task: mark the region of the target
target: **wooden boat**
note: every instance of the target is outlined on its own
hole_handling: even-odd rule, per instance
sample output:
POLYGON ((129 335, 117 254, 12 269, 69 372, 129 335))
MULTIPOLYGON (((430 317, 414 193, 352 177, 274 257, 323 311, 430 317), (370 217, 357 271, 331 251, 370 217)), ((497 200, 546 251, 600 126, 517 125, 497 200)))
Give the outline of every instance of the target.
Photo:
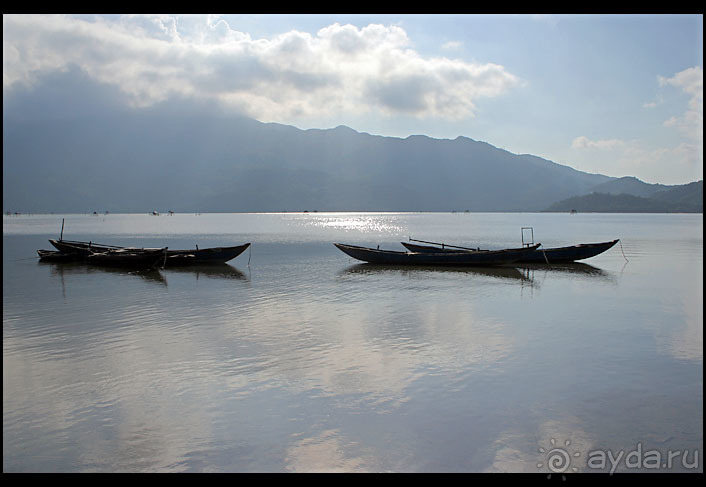
POLYGON ((167 257, 167 248, 161 249, 145 249, 135 250, 123 249, 100 252, 90 252, 85 259, 88 264, 106 266, 140 268, 145 268, 162 267, 167 257))
POLYGON ((337 248, 355 259, 373 264, 392 265, 437 266, 490 266, 507 264, 515 262, 525 255, 534 251, 540 244, 522 248, 475 252, 458 251, 454 252, 406 252, 375 249, 357 246, 335 243, 337 248))
POLYGON ((53 251, 49 250, 37 250, 40 260, 47 262, 76 262, 84 259, 85 255, 82 253, 53 251))
POLYGON ((520 260, 519 263, 568 263, 586 259, 593 257, 602 253, 613 247, 620 239, 616 239, 611 241, 597 243, 579 244, 571 246, 545 249, 539 249, 520 260))
POLYGON ((59 251, 37 250, 40 260, 48 262, 60 262, 64 263, 73 262, 78 262, 95 265, 138 268, 163 267, 167 256, 167 248, 157 249, 116 249, 95 251, 79 247, 72 249, 67 248, 63 251, 59 251))
MULTIPOLYGON (((167 258, 166 267, 175 266, 210 264, 217 264, 224 263, 235 258, 247 249, 250 245, 250 242, 239 246, 198 249, 200 248, 185 250, 167 250, 167 258)), ((87 242, 49 239, 49 242, 61 252, 103 252, 118 250, 160 250, 153 248, 146 248, 140 249, 132 247, 123 247, 87 242)))
MULTIPOLYGON (((563 247, 543 249, 537 249, 524 255, 517 263, 568 263, 593 257, 602 253, 614 246, 620 239, 598 243, 581 244, 563 247)), ((472 253, 485 252, 485 250, 439 244, 444 247, 420 245, 406 242, 401 242, 407 249, 413 252, 426 253, 453 252, 467 252, 472 253)))
POLYGON ((197 265, 210 264, 222 264, 237 257, 249 247, 251 243, 246 243, 238 246, 209 248, 188 250, 173 250, 167 252, 167 258, 166 267, 175 266, 197 265))
MULTIPOLYGON (((79 254, 85 256, 92 252, 105 252, 123 249, 138 250, 137 248, 127 247, 123 247, 100 244, 96 244, 89 242, 74 241, 49 239, 49 241, 59 252, 79 254)), ((141 250, 159 250, 155 248, 153 249, 138 249, 141 250)))

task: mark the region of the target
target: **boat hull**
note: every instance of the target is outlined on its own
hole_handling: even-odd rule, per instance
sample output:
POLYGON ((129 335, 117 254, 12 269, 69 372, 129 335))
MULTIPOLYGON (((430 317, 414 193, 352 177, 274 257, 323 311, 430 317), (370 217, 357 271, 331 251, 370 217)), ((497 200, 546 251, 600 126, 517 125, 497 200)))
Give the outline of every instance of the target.
POLYGON ((78 262, 84 259, 86 255, 82 253, 53 251, 45 250, 38 250, 37 252, 41 261, 48 262, 78 262))
MULTIPOLYGON (((239 246, 198 249, 182 250, 168 250, 165 267, 211 264, 219 264, 227 262, 235 258, 245 251, 250 246, 250 242, 239 246)), ((139 250, 134 248, 119 247, 89 242, 59 240, 49 239, 50 243, 61 252, 105 252, 113 250, 139 250)), ((141 250, 159 250, 157 249, 138 249, 141 250)))
POLYGON ((587 259, 593 257, 602 253, 613 247, 620 239, 607 242, 586 244, 580 244, 566 247, 545 249, 546 250, 539 249, 529 254, 520 261, 520 263, 569 263, 587 259))
POLYGON ((371 264, 388 265, 435 266, 493 266, 514 263, 526 254, 535 250, 539 245, 527 248, 477 252, 446 252, 430 253, 389 251, 336 243, 334 245, 341 251, 354 258, 371 264))
POLYGON ((166 259, 167 252, 167 248, 162 249, 136 250, 119 250, 97 251, 82 249, 71 251, 58 251, 38 250, 37 252, 41 261, 57 263, 81 263, 102 266, 133 268, 142 268, 163 267, 166 259))
POLYGON ((132 251, 116 250, 105 252, 97 252, 89 253, 86 258, 87 263, 93 265, 127 268, 148 268, 163 267, 167 254, 167 248, 162 249, 132 251))
MULTIPOLYGON (((556 248, 543 249, 539 248, 526 254, 520 259, 515 262, 520 263, 568 263, 586 259, 593 257, 602 253, 613 247, 620 240, 617 239, 612 241, 596 243, 582 244, 571 246, 556 248)), ((469 253, 486 252, 470 249, 464 250, 452 248, 444 248, 429 246, 419 245, 406 242, 402 242, 402 245, 412 252, 425 253, 465 252, 469 253)))
POLYGON ((235 258, 245 251, 250 246, 250 242, 239 246, 211 248, 192 250, 184 250, 168 251, 166 267, 175 266, 201 265, 208 264, 221 264, 229 261, 235 258))

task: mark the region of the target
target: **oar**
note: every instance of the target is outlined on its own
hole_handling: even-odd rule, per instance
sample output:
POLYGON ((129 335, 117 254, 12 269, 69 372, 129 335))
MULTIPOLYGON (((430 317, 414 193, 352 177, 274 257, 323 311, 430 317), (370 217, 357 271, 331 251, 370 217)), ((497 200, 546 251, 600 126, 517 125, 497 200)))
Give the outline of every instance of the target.
POLYGON ((410 236, 409 239, 411 241, 430 244, 443 246, 442 247, 442 248, 447 247, 461 249, 466 250, 476 251, 480 250, 476 248, 472 248, 457 246, 441 243, 427 241, 412 239, 410 236))

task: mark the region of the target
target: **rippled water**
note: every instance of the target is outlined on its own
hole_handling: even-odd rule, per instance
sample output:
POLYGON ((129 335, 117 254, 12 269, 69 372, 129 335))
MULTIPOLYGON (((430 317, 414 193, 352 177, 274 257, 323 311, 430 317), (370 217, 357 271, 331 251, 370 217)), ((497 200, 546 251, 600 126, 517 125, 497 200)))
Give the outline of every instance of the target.
MULTIPOLYGON (((566 473, 598 470, 599 452, 685 452, 659 471, 703 471, 703 215, 312 213, 308 214, 66 215, 5 216, 3 222, 3 471, 8 472, 169 472, 434 471, 566 473), (399 242, 408 237, 489 248, 518 247, 523 226, 533 226, 535 240, 547 247, 621 239, 621 244, 581 265, 456 269, 371 267, 352 260, 331 245, 336 242, 403 250, 399 242), (66 220, 64 238, 115 244, 185 248, 234 245, 252 241, 252 248, 225 266, 140 272, 39 263, 34 255, 60 233, 62 217, 66 220), (550 456, 564 452, 570 463, 559 467, 550 456)), ((616 471, 639 469, 623 460, 616 471)), ((646 460, 640 469, 654 469, 646 460)))

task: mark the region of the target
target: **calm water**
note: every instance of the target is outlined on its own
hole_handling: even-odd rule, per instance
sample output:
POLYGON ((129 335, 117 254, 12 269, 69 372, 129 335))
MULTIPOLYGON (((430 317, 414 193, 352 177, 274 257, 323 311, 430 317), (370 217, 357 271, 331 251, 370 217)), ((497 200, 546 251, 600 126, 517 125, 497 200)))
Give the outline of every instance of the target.
POLYGON ((537 472, 547 474, 611 470, 613 457, 616 470, 703 471, 703 215, 511 214, 312 214, 56 215, 5 216, 3 222, 3 472, 304 472, 308 471, 439 472, 537 472), (621 238, 621 245, 580 265, 468 270, 377 268, 357 263, 331 245, 340 242, 400 250, 407 237, 494 248, 520 246, 522 226, 533 226, 535 240, 548 247, 621 238), (35 252, 60 234, 62 217, 66 219, 64 238, 127 245, 194 248, 252 243, 252 248, 224 267, 134 272, 39 263, 35 252))

